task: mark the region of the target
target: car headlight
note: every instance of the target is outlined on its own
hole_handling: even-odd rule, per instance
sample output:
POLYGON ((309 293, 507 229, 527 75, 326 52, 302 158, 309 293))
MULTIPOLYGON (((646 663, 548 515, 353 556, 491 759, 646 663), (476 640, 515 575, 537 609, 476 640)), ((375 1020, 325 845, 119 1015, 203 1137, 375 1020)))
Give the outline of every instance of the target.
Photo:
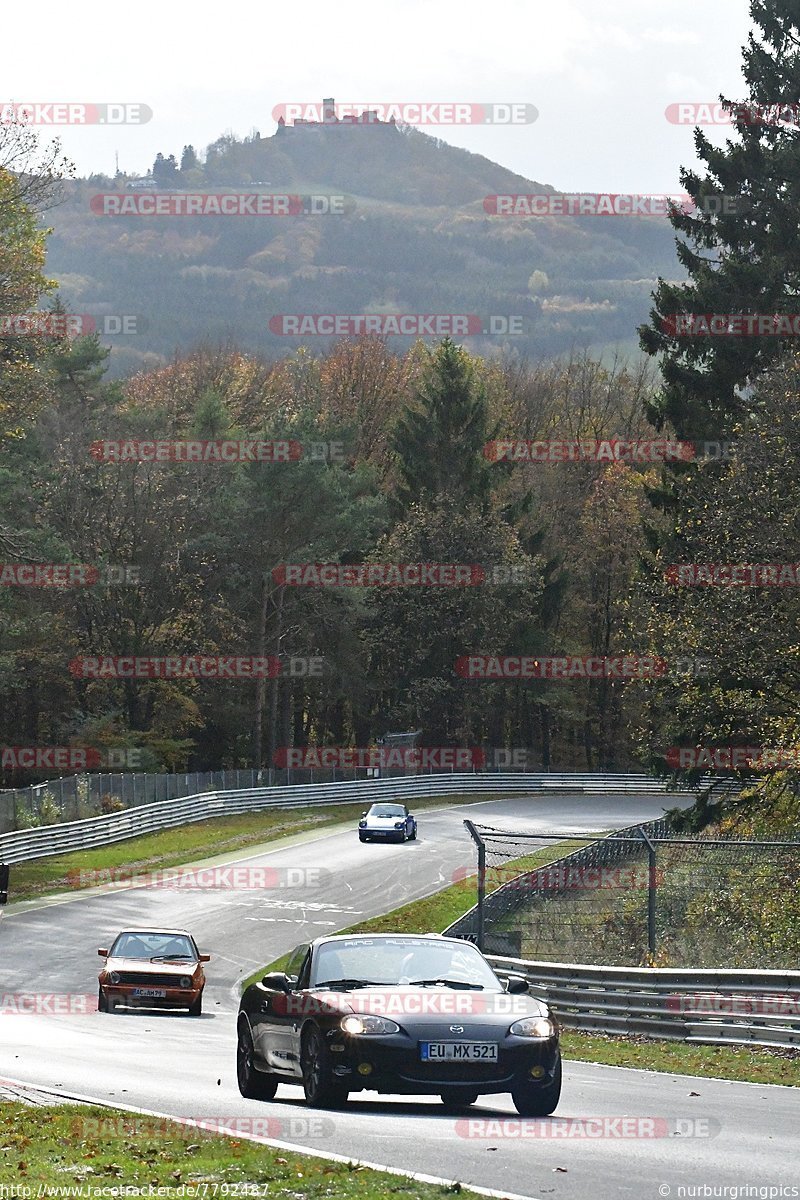
POLYGON ((406 826, 404 821, 399 821, 401 822, 395 822, 395 829, 402 829, 406 826))
POLYGON ((516 1022, 509 1028, 509 1033, 517 1036, 541 1039, 546 1039, 555 1035, 555 1027, 551 1019, 540 1017, 529 1017, 516 1022))
POLYGON ((192 987, 192 978, 187 976, 183 976, 180 980, 180 986, 184 989, 188 989, 192 987))
POLYGON ((366 827, 367 823, 368 822, 364 819, 363 819, 359 821, 359 827, 362 828, 366 827))
POLYGON ((109 979, 112 984, 120 984, 120 975, 117 971, 112 971, 109 976, 109 979))
POLYGON ((370 1015, 349 1015, 342 1018, 339 1026, 344 1032, 352 1035, 387 1034, 392 1034, 400 1031, 400 1026, 395 1022, 386 1018, 370 1015))

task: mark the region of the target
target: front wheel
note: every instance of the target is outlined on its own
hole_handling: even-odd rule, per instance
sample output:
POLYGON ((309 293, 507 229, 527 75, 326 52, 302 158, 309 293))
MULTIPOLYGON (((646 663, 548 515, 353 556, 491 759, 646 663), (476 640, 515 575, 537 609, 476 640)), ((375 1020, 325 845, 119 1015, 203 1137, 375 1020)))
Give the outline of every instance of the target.
POLYGON ((98 993, 98 1012, 103 1013, 108 1013, 108 1001, 102 987, 100 987, 98 993))
POLYGON ((512 1099, 515 1107, 520 1116, 527 1117, 549 1116, 557 1107, 560 1097, 562 1082, 562 1072, 561 1059, 559 1053, 552 1081, 543 1085, 527 1080, 512 1089, 512 1099))
POLYGON ((409 835, 409 840, 417 840, 417 828, 415 823, 412 828, 412 832, 409 835))
POLYGON ((197 999, 189 1005, 189 1015, 194 1017, 202 1015, 202 991, 197 999))
POLYGON ((256 1071, 254 1064, 254 1047, 251 1033, 246 1021, 241 1020, 238 1031, 236 1068, 239 1091, 243 1097, 269 1101, 274 1098, 278 1082, 277 1078, 256 1071))
POLYGON ((337 1107, 348 1101, 349 1089, 333 1075, 332 1057, 322 1034, 316 1026, 312 1026, 308 1033, 304 1036, 301 1054, 301 1066, 305 1099, 311 1107, 337 1107))
POLYGON ((359 841, 363 843, 364 843, 368 840, 367 839, 366 835, 360 834, 359 835, 359 841))

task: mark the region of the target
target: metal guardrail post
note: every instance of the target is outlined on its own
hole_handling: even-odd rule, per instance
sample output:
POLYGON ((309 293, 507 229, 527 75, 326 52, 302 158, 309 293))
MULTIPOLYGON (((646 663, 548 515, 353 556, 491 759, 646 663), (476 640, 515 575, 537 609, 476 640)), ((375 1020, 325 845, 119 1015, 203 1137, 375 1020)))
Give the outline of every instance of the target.
POLYGON ((477 831, 472 821, 465 819, 463 823, 468 832, 478 848, 478 884, 477 907, 476 913, 477 923, 476 939, 479 950, 483 951, 485 927, 484 928, 486 883, 486 852, 485 843, 477 831))
POLYGON ((648 950, 652 960, 656 953, 656 889, 657 885, 656 862, 656 847, 647 834, 643 827, 639 825, 638 830, 647 846, 648 852, 648 915, 647 919, 648 935, 648 950))
POLYGON ((8 900, 8 896, 10 872, 10 868, 8 864, 0 863, 0 905, 5 905, 8 900))

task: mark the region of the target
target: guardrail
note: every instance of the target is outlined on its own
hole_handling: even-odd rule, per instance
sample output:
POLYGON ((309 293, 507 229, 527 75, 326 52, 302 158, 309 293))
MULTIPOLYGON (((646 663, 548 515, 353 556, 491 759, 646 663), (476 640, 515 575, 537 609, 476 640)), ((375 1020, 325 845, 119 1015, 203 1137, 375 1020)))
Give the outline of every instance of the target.
POLYGON ((275 808, 305 807, 398 799, 407 802, 413 799, 452 794, 546 794, 558 791, 581 795, 624 794, 671 794, 665 780, 649 776, 621 775, 487 773, 435 775, 335 783, 205 792, 192 796, 149 804, 112 814, 0 835, 0 861, 11 864, 102 845, 214 817, 275 808))
POLYGON ((647 1035, 705 1044, 749 1044, 768 1047, 800 1046, 800 971, 788 972, 766 970, 630 968, 530 961, 487 955, 500 977, 520 973, 528 979, 532 994, 549 1002, 563 1026, 592 1032, 647 1035))

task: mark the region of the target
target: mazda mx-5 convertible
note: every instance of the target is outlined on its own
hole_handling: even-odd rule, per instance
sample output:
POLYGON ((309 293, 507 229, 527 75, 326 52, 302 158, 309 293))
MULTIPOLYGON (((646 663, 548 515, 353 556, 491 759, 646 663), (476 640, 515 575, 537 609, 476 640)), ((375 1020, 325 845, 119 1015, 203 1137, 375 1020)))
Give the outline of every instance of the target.
POLYGON ((466 1108, 484 1094, 510 1092, 517 1111, 524 1116, 546 1116, 556 1108, 562 1088, 558 1022, 545 1003, 529 994, 526 979, 513 975, 503 985, 479 950, 469 942, 437 935, 327 935, 295 949, 284 972, 271 972, 245 990, 238 1014, 237 1074, 240 1093, 248 1098, 273 1099, 279 1083, 302 1085, 308 1105, 334 1108, 356 1091, 438 1095, 451 1112, 466 1108))

